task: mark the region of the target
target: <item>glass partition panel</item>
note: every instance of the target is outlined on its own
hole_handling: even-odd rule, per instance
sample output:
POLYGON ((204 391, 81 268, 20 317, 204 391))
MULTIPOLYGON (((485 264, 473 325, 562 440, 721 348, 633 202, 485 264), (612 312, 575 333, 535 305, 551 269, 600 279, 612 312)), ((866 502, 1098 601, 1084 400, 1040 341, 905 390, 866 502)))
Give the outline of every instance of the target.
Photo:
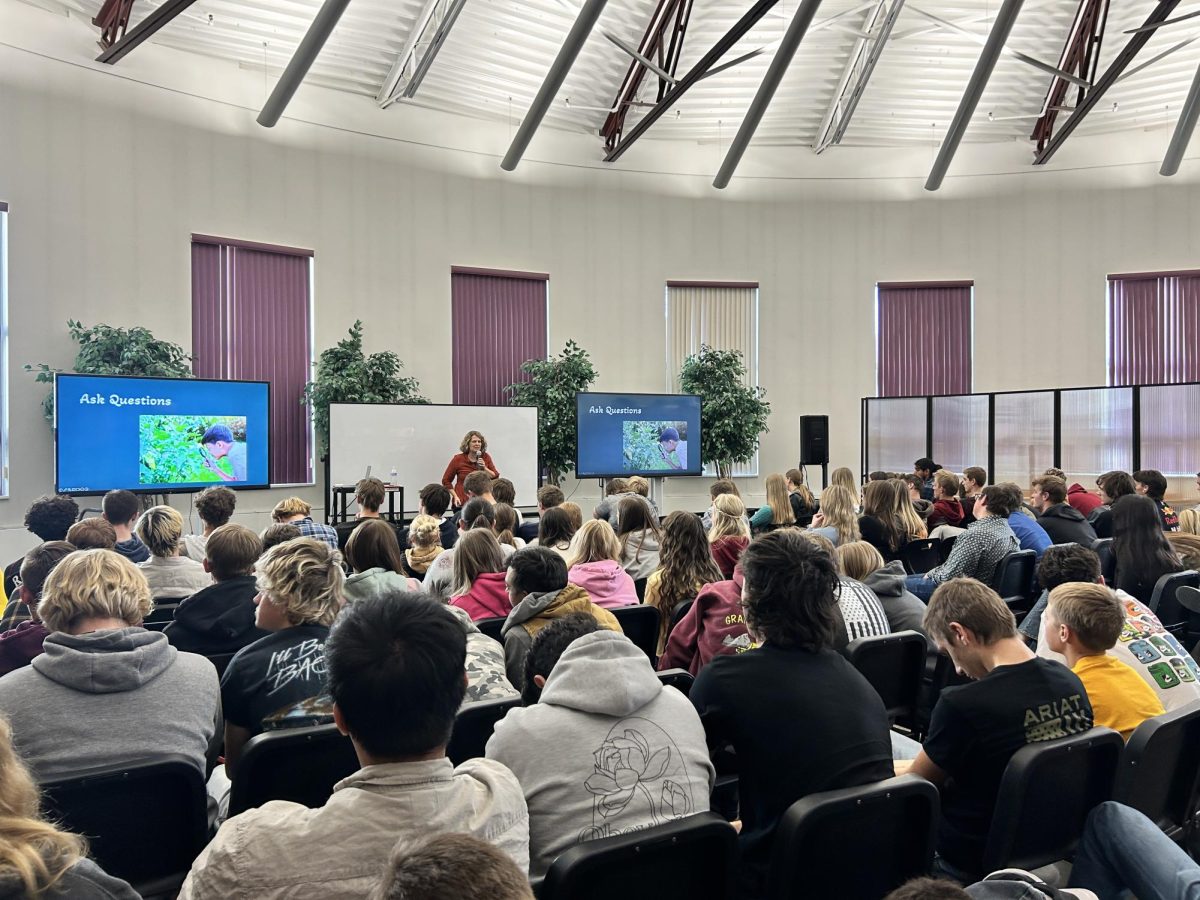
POLYGON ((1200 469, 1200 384, 1181 384, 1141 388, 1140 432, 1141 436, 1141 450, 1140 461, 1142 468, 1159 470, 1168 478, 1167 498, 1183 509, 1200 501, 1200 493, 1197 489, 1196 474, 1200 469))
POLYGON ((967 466, 987 466, 988 415, 988 395, 963 395, 933 397, 933 459, 945 468, 960 475, 967 466))
POLYGON ((1061 467, 1068 476, 1068 483, 1079 482, 1089 490, 1093 489, 1096 476, 1111 470, 1131 471, 1133 455, 1133 389, 1127 387, 1079 390, 1062 390, 1061 395, 1060 426, 1060 447, 1061 467))
POLYGON ((925 397, 911 398, 879 399, 867 400, 867 436, 866 459, 867 473, 878 470, 903 473, 913 472, 913 462, 926 455, 926 429, 927 405, 925 397))
POLYGON ((1028 490, 1034 477, 1053 465, 1053 438, 1054 396, 1052 391, 1000 394, 995 395, 995 472, 989 474, 992 483, 1015 482, 1024 492, 1028 490))

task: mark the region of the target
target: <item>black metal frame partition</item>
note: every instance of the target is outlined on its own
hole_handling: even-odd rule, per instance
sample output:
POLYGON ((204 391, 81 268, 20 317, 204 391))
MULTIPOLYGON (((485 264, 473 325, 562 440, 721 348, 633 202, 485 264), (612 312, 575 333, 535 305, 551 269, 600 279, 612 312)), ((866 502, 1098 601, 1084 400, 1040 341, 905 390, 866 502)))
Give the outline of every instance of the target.
MULTIPOLYGON (((973 398, 986 398, 986 467, 990 479, 997 472, 997 398, 1020 395, 1046 398, 1041 402, 1050 413, 1049 429, 1042 427, 1042 436, 1049 439, 1044 448, 1047 458, 1038 453, 1040 470, 1052 466, 1064 468, 1064 396, 1091 392, 1095 401, 1097 392, 1109 392, 1101 404, 1120 417, 1122 426, 1128 421, 1128 442, 1115 435, 1110 437, 1097 425, 1097 430, 1084 436, 1098 447, 1112 448, 1113 453, 1128 459, 1131 472, 1141 468, 1144 458, 1157 456, 1153 444, 1143 445, 1143 392, 1165 388, 1178 395, 1179 404, 1163 402, 1166 394, 1155 395, 1151 407, 1157 421, 1151 424, 1151 433, 1162 422, 1167 408, 1177 409, 1179 419, 1190 433, 1178 443, 1193 445, 1188 470, 1167 473, 1169 477, 1192 477, 1200 467, 1200 381, 1170 384, 1060 388, 1040 390, 1019 390, 984 393, 881 398, 877 397, 861 398, 861 443, 860 470, 865 478, 869 468, 881 468, 873 462, 885 451, 872 452, 872 409, 873 405, 905 403, 907 415, 918 420, 907 419, 895 429, 910 427, 919 432, 919 416, 914 407, 924 402, 924 447, 918 455, 937 459, 934 448, 937 443, 935 405, 938 400, 958 400, 964 408, 976 406, 976 427, 982 428, 982 401, 973 398)), ((1081 437, 1079 410, 1073 410, 1070 428, 1072 440, 1081 437)), ((923 447, 918 434, 909 434, 907 444, 910 450, 923 447)), ((980 452, 964 464, 980 464, 980 452)), ((1034 455, 1033 445, 1027 445, 1031 463, 1034 455)), ((1039 424, 1046 425, 1044 416, 1039 424)))

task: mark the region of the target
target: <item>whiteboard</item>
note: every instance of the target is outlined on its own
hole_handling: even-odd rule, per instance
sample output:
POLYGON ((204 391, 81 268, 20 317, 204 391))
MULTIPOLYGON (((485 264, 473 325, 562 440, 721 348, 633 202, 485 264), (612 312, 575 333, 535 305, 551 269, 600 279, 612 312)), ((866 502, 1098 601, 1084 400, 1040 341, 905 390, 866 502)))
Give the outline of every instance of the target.
POLYGON ((404 487, 406 512, 415 512, 419 504, 418 493, 426 484, 439 482, 451 457, 457 454, 465 433, 475 429, 484 435, 497 472, 514 483, 517 506, 535 506, 538 483, 538 412, 536 407, 331 403, 330 407, 329 478, 333 486, 357 484, 370 465, 372 475, 387 483, 393 465, 397 471, 396 483, 404 487))

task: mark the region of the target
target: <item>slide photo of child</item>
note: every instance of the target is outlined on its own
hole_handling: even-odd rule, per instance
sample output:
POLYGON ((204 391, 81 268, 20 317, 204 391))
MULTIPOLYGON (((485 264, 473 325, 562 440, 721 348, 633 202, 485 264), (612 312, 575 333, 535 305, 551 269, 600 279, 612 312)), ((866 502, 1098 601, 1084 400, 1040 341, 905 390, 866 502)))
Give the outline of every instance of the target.
POLYGON ((626 471, 637 472, 675 471, 687 469, 687 423, 683 421, 662 421, 626 420, 622 422, 623 435, 623 466, 626 471))
POLYGON ((180 484, 214 482, 238 482, 247 481, 246 417, 241 416, 159 415, 139 416, 139 484, 180 484))

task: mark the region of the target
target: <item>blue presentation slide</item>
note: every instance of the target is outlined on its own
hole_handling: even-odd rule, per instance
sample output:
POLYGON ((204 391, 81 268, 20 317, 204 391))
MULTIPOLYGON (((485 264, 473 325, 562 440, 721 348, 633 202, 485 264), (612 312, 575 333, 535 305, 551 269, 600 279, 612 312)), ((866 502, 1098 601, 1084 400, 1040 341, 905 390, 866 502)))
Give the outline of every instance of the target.
POLYGON ((577 439, 576 476, 604 478, 635 475, 654 477, 702 474, 700 454, 701 402, 698 396, 678 395, 580 393, 577 397, 577 439))
POLYGON ((150 492, 190 491, 221 483, 234 489, 269 486, 269 383, 259 382, 58 374, 55 381, 56 491, 66 494, 98 494, 117 489, 150 492))

